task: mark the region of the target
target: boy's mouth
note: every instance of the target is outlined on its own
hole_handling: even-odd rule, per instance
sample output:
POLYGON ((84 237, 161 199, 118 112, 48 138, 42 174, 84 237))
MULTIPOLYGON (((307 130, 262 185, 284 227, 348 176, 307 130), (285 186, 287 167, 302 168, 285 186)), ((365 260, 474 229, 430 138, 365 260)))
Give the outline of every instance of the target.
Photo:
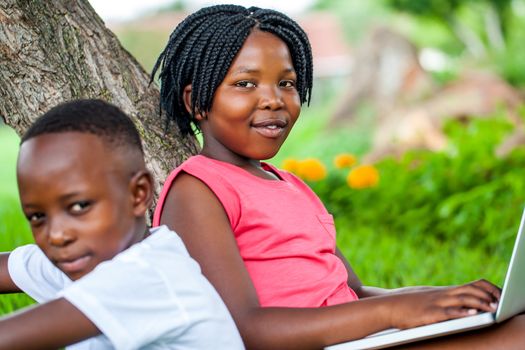
POLYGON ((77 272, 84 269, 87 265, 91 257, 90 255, 86 255, 73 259, 71 259, 56 261, 56 266, 61 270, 66 273, 72 273, 77 272))
POLYGON ((262 121, 253 123, 252 126, 256 132, 265 137, 270 138, 277 138, 281 136, 285 129, 288 123, 286 121, 279 119, 267 119, 262 121))

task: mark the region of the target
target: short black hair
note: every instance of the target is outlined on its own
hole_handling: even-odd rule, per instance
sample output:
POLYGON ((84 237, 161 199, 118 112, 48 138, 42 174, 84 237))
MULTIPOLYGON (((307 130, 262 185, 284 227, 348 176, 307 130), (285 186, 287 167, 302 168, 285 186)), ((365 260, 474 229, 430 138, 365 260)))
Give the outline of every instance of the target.
POLYGON ((29 128, 21 138, 21 144, 30 139, 40 135, 53 133, 70 132, 74 132, 89 133, 99 137, 103 140, 114 146, 123 146, 127 148, 135 149, 143 154, 143 150, 140 136, 133 122, 124 112, 114 105, 98 99, 79 99, 60 104, 52 108, 37 119, 29 128))
POLYGON ((160 103, 166 114, 167 121, 176 123, 182 135, 195 134, 191 124, 198 130, 198 124, 195 119, 195 113, 205 114, 210 110, 215 91, 224 78, 234 58, 254 28, 274 34, 285 42, 290 52, 293 65, 297 75, 297 88, 301 103, 310 102, 312 86, 313 69, 311 47, 306 33, 295 21, 278 11, 253 7, 247 8, 235 5, 217 5, 203 8, 188 16, 178 25, 170 36, 166 47, 159 57, 152 71, 151 82, 160 66, 161 94, 160 103), (191 114, 186 110, 183 98, 183 90, 188 84, 192 84, 191 114))

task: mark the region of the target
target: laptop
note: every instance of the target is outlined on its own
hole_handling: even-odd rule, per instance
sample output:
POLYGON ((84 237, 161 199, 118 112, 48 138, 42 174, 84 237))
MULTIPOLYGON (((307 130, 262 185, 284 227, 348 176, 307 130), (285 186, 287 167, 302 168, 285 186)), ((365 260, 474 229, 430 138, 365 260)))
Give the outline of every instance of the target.
POLYGON ((524 210, 504 283, 500 300, 497 309, 495 313, 486 312, 461 318, 436 323, 403 330, 395 329, 388 329, 368 336, 364 338, 334 345, 325 348, 325 350, 379 349, 393 346, 441 336, 486 327, 492 324, 502 322, 515 315, 525 311, 525 258, 525 235, 523 232, 525 229, 525 210, 524 210))

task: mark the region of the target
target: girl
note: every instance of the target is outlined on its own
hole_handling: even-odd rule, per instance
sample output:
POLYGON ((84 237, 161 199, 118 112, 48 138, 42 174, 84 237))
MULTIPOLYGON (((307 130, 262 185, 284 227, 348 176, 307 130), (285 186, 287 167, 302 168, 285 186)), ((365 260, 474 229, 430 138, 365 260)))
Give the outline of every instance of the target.
MULTIPOLYGON (((200 264, 205 275, 216 288, 231 312, 247 347, 255 349, 300 349, 317 348, 361 337, 388 328, 407 328, 487 311, 494 312, 500 293, 498 288, 483 280, 457 287, 437 288, 424 287, 387 290, 363 286, 335 245, 335 230, 333 220, 316 195, 298 178, 260 161, 274 157, 299 116, 301 104, 309 101, 312 87, 312 56, 307 36, 293 20, 276 11, 228 5, 220 5, 201 9, 188 17, 176 28, 153 70, 153 75, 161 67, 161 104, 169 121, 176 122, 183 135, 202 132, 203 146, 201 153, 187 160, 171 174, 165 183, 154 217, 154 225, 166 224, 180 234, 190 253, 200 264)), ((520 316, 499 327, 442 339, 441 343, 417 344, 421 346, 496 348, 501 345, 508 349, 524 344, 525 320, 520 316)))

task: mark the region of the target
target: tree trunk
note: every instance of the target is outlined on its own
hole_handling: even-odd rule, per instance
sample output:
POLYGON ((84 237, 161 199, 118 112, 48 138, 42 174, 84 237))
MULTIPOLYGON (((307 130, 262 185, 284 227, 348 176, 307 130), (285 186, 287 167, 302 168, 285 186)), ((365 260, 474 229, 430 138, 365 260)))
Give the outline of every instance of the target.
POLYGON ((148 165, 156 180, 156 194, 169 171, 198 150, 198 144, 193 137, 182 138, 174 125, 167 130, 159 115, 159 92, 155 83, 148 87, 149 76, 140 65, 120 44, 115 36, 105 25, 86 0, 41 1, 37 0, 0 0, 0 117, 20 135, 40 115, 58 103, 77 98, 101 98, 118 106, 132 117, 142 136, 148 165))

